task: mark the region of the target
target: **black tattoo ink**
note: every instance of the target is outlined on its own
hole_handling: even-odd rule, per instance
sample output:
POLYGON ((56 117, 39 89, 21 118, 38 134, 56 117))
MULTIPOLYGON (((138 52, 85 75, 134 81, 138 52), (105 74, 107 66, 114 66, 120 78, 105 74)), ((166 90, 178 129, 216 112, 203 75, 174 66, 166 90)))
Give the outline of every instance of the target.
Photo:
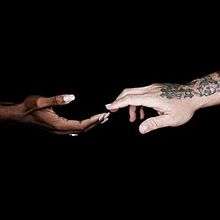
POLYGON ((181 99, 187 98, 191 98, 195 96, 203 97, 204 96, 209 96, 216 93, 216 92, 220 92, 220 81, 219 77, 220 73, 218 72, 214 75, 210 75, 201 79, 195 80, 185 85, 175 84, 163 84, 162 88, 161 89, 161 95, 159 96, 164 97, 170 99, 174 98, 181 99))

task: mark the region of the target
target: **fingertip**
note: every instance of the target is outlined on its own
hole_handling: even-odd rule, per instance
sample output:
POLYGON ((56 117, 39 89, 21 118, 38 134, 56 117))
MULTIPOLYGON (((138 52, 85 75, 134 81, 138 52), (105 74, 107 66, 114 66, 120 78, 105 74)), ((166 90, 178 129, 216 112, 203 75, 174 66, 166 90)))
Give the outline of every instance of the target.
POLYGON ((139 132, 142 134, 146 134, 147 132, 146 127, 142 125, 140 125, 139 128, 139 132))
POLYGON ((134 123, 135 121, 135 119, 130 120, 131 123, 134 123))
POLYGON ((105 119, 109 117, 110 116, 110 112, 106 113, 105 112, 104 119, 105 119))
POLYGON ((107 108, 106 109, 112 112, 114 112, 118 111, 118 108, 113 104, 108 104, 104 106, 107 108))
POLYGON ((135 122, 136 119, 135 118, 130 116, 129 120, 131 123, 135 122))
POLYGON ((105 105, 106 109, 110 110, 111 108, 111 104, 107 104, 105 105))

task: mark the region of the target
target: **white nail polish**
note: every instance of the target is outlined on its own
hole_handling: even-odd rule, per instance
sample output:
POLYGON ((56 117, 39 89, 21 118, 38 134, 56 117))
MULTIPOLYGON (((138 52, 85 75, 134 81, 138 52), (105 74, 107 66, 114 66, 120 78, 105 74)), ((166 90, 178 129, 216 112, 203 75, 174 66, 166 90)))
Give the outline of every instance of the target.
POLYGON ((99 121, 102 121, 103 120, 105 115, 103 113, 100 117, 99 115, 99 121))
POLYGON ((105 106, 108 110, 111 106, 111 104, 106 104, 105 106))
POLYGON ((143 134, 145 133, 145 127, 142 125, 140 125, 139 130, 140 133, 143 134))
POLYGON ((110 112, 109 112, 104 115, 104 119, 108 118, 110 114, 110 112))
POLYGON ((78 136, 78 134, 69 134, 69 135, 75 137, 73 136, 78 136))
POLYGON ((100 123, 102 124, 106 123, 109 119, 110 118, 106 118, 100 123))
POLYGON ((69 103, 73 101, 74 99, 75 101, 75 97, 72 93, 72 95, 63 95, 63 98, 64 102, 68 104, 69 103))

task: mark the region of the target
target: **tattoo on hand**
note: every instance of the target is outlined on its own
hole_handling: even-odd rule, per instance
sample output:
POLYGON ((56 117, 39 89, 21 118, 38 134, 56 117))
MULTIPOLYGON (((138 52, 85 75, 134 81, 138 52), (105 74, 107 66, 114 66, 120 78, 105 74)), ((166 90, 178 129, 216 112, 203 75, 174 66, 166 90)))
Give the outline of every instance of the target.
POLYGON ((218 92, 220 92, 220 72, 215 72, 217 73, 212 74, 200 79, 195 80, 190 83, 185 85, 175 84, 163 84, 162 88, 161 89, 161 95, 159 96, 164 97, 170 99, 174 98, 181 99, 188 98, 192 98, 195 96, 203 97, 204 96, 209 96, 214 94, 218 92))

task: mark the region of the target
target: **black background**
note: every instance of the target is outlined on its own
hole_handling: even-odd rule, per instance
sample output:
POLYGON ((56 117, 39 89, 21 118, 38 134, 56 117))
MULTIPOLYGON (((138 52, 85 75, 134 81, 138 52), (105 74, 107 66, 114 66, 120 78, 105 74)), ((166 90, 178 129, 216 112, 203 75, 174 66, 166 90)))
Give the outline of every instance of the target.
MULTIPOLYGON (((1 84, 0 91, 1 101, 20 101, 30 94, 49 96, 72 93, 76 95, 76 101, 68 106, 56 109, 60 114, 69 118, 80 119, 96 113, 105 111, 104 105, 110 102, 125 88, 142 86, 157 82, 184 83, 220 69, 219 54, 219 37, 215 23, 216 19, 213 15, 213 21, 207 22, 205 15, 200 18, 196 16, 194 20, 186 21, 186 16, 180 17, 165 14, 158 17, 158 12, 154 16, 141 13, 137 17, 132 12, 128 15, 105 13, 98 14, 88 9, 76 15, 76 11, 62 14, 56 10, 52 16, 48 12, 32 14, 32 10, 28 15, 21 13, 16 17, 6 16, 1 29, 2 35, 1 84)), ((47 164, 44 176, 59 172, 67 182, 69 177, 63 174, 71 170, 71 175, 87 176, 87 180, 91 181, 96 175, 104 178, 103 182, 108 181, 108 176, 116 176, 120 178, 131 173, 140 181, 147 175, 157 177, 162 181, 171 176, 175 176, 177 182, 184 181, 184 177, 188 176, 189 180, 205 174, 208 178, 218 165, 219 106, 198 111, 190 122, 178 128, 166 128, 144 135, 138 133, 139 122, 134 124, 129 123, 126 109, 112 115, 109 122, 96 128, 89 132, 78 137, 60 136, 53 135, 39 128, 27 125, 1 124, 1 145, 2 155, 9 161, 6 166, 15 160, 19 167, 26 167, 30 164, 35 165, 31 172, 37 171, 40 165, 47 164)), ((155 113, 147 109, 148 116, 155 113)), ((151 185, 160 183, 151 181, 151 185)))

